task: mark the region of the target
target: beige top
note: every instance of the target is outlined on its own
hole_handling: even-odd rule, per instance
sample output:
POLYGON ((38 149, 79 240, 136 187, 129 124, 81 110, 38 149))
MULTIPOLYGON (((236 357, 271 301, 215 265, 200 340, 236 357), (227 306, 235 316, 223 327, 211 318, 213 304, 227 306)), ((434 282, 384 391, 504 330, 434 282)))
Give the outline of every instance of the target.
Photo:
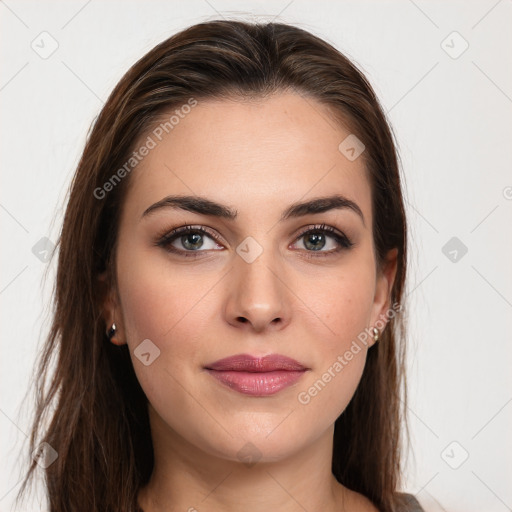
POLYGON ((402 503, 400 507, 395 512, 424 512, 424 510, 421 506, 416 498, 412 494, 404 493, 397 493, 402 499, 402 503))

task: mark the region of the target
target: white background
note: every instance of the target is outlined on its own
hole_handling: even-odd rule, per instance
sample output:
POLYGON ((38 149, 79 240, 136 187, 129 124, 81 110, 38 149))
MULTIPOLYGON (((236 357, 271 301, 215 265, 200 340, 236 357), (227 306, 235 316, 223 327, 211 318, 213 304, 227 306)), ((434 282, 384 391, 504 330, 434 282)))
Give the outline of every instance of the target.
POLYGON ((367 75, 387 111, 397 137, 402 158, 411 231, 408 299, 410 303, 409 417, 412 443, 404 489, 415 494, 427 511, 496 512, 512 510, 512 441, 510 436, 512 415, 512 169, 512 62, 511 53, 512 1, 319 1, 231 2, 220 0, 125 2, 77 1, 45 2, 0 1, 0 49, 1 160, 0 219, 2 239, 0 286, 1 329, 0 470, 0 511, 10 511, 21 477, 21 451, 28 429, 26 394, 38 345, 45 334, 53 268, 45 288, 41 283, 47 265, 34 255, 31 248, 43 237, 56 241, 60 227, 66 190, 81 153, 89 126, 116 83, 133 62, 154 46, 182 28, 201 21, 223 17, 283 21, 300 26, 328 40, 358 64, 367 75), (454 263, 441 250, 455 236, 469 249, 463 257, 459 248, 454 263), (39 35, 46 30, 58 44, 57 50, 45 60, 31 46, 50 48, 51 38, 39 35), (451 32, 456 31, 470 44, 466 51, 454 59, 465 43, 451 32))

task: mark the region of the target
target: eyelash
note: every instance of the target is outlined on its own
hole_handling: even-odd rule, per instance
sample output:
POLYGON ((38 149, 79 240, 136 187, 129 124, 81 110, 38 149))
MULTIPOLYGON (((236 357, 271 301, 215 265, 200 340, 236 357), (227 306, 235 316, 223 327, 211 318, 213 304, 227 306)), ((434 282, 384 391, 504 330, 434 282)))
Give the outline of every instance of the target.
MULTIPOLYGON (((217 244, 221 244, 214 232, 203 226, 186 225, 172 230, 169 232, 165 232, 157 237, 156 245, 163 248, 169 252, 177 254, 186 257, 198 257, 199 253, 207 251, 189 251, 177 249, 171 245, 178 237, 193 233, 199 233, 210 236, 217 244)), ((330 226, 323 224, 310 226, 303 229, 295 239, 293 243, 295 243, 306 235, 313 233, 329 234, 339 245, 337 249, 326 251, 312 251, 304 250, 308 258, 327 257, 340 252, 340 251, 347 250, 354 246, 354 243, 343 233, 330 226)))

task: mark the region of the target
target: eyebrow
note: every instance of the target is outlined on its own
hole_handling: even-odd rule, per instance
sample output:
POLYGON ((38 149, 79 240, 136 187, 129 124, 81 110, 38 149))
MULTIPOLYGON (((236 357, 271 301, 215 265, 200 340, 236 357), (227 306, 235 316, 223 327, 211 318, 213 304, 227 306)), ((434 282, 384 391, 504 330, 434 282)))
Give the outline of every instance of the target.
MULTIPOLYGON (((165 208, 169 208, 180 209, 203 215, 217 217, 235 221, 238 211, 229 207, 199 196, 168 196, 148 207, 143 213, 141 219, 159 210, 165 208)), ((365 226, 365 220, 361 209, 355 202, 341 195, 338 194, 329 196, 317 198, 308 201, 295 203, 288 207, 283 213, 280 220, 282 221, 291 218, 295 218, 311 214, 317 214, 336 209, 347 209, 357 213, 365 226)))

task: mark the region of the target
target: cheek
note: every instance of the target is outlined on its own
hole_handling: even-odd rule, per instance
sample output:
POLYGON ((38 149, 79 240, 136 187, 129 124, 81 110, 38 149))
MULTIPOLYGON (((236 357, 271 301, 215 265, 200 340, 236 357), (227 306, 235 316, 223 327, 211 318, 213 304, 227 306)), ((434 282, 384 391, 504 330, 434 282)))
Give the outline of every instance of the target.
POLYGON ((119 251, 117 271, 123 318, 128 343, 132 349, 144 339, 149 338, 159 346, 190 316, 196 314, 197 307, 214 283, 213 275, 198 275, 192 267, 181 266, 170 264, 165 255, 155 253, 154 247, 146 251, 140 249, 127 247, 119 251))
POLYGON ((357 262, 330 273, 329 277, 321 276, 314 280, 316 286, 297 280, 303 284, 297 294, 302 297, 308 297, 307 304, 308 308, 315 315, 304 315, 311 320, 302 327, 308 332, 310 340, 314 340, 315 364, 314 371, 298 392, 298 402, 304 407, 306 415, 316 410, 314 416, 321 417, 328 422, 334 421, 348 405, 359 383, 365 365, 368 343, 370 339, 368 330, 373 302, 375 286, 375 273, 373 260, 360 258, 357 262))
POLYGON ((353 339, 368 326, 371 316, 375 290, 375 270, 372 261, 359 258, 328 273, 324 271, 307 279, 297 274, 296 279, 296 293, 303 300, 305 307, 309 311, 310 325, 313 329, 314 318, 317 318, 317 334, 314 339, 321 340, 322 351, 326 355, 332 351, 342 350, 353 339))
POLYGON ((169 425, 177 426, 174 411, 180 411, 181 418, 196 418, 201 415, 194 403, 189 397, 197 395, 197 374, 204 358, 199 342, 206 334, 204 325, 208 320, 199 320, 206 307, 214 308, 209 301, 208 292, 216 282, 204 277, 197 279, 187 269, 175 268, 162 258, 148 255, 141 251, 139 257, 132 252, 129 258, 125 258, 120 254, 118 261, 118 285, 123 315, 124 331, 137 378, 149 401, 169 425), (146 365, 137 355, 138 348, 144 340, 150 340, 150 364, 146 365), (153 352, 159 355, 153 360, 153 352))
POLYGON ((183 394, 183 383, 192 394, 197 384, 197 374, 202 371, 202 366, 211 359, 208 349, 215 342, 213 328, 219 317, 219 298, 216 293, 223 273, 222 269, 210 268, 208 272, 199 271, 192 266, 171 264, 165 255, 157 254, 154 249, 148 250, 125 246, 119 253, 117 266, 119 295, 121 299, 124 329, 136 375, 151 403, 166 404, 172 398, 173 406, 184 412, 189 408, 183 394), (144 340, 150 340, 158 356, 148 367, 136 357, 138 348, 144 340))

